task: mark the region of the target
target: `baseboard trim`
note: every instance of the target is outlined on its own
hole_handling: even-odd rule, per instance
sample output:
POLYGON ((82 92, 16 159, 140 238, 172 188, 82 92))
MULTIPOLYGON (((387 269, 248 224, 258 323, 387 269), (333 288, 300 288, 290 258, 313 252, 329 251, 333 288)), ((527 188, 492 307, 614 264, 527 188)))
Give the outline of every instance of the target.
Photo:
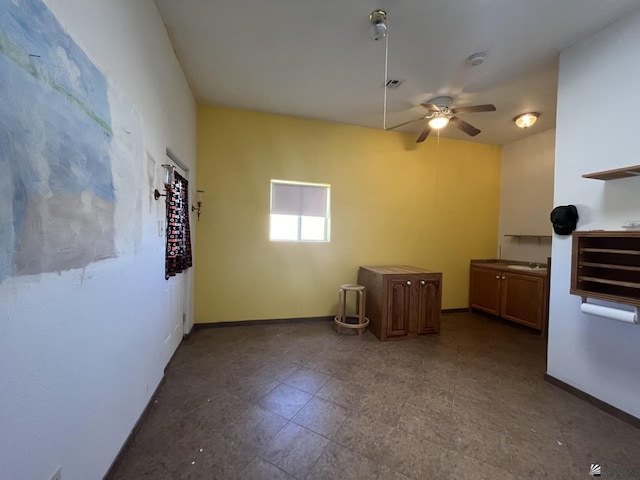
POLYGON ((454 308, 452 309, 443 309, 442 308, 441 313, 464 313, 469 312, 469 308, 454 308))
MULTIPOLYGON (((241 321, 216 322, 198 323, 194 324, 189 335, 195 330, 211 328, 218 328, 234 326, 251 326, 260 325, 279 324, 322 321, 333 321, 335 317, 333 316, 321 316, 317 317, 304 317, 280 319, 245 320, 241 321)), ((469 308, 455 308, 453 309, 445 309, 440 312, 444 313, 461 313, 468 312, 469 308)))
POLYGON ((113 476, 119 466, 120 465, 131 446, 135 437, 137 436, 144 421, 147 417, 154 403, 159 392, 165 381, 165 376, 164 373, 159 383, 132 430, 127 437, 104 477, 103 480, 114 480, 113 476))
POLYGON ((335 316, 322 316, 320 317, 304 317, 298 318, 276 319, 251 320, 239 321, 218 322, 204 323, 195 323, 192 328, 196 330, 212 328, 243 326, 270 325, 277 324, 298 323, 324 321, 333 321, 335 316))
POLYGON ((549 383, 573 395, 603 411, 635 427, 640 429, 640 418, 638 418, 593 396, 546 373, 544 375, 544 380, 549 383))

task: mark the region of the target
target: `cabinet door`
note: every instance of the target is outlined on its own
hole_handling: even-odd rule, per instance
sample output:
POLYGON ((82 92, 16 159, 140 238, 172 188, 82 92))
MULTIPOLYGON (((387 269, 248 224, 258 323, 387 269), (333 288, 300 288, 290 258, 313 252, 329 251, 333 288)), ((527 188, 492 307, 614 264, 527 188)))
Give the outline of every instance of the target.
POLYGON ((504 272, 501 274, 504 278, 502 286, 501 299, 501 307, 502 317, 537 329, 541 329, 543 316, 544 302, 544 277, 504 272))
POLYGON ((389 279, 388 297, 387 326, 387 337, 406 336, 409 332, 411 312, 411 301, 410 294, 412 281, 405 278, 400 277, 389 279))
POLYGON ((470 308, 474 308, 494 315, 500 315, 500 292, 501 272, 497 270, 493 270, 474 267, 470 267, 470 281, 469 302, 470 308))
POLYGON ((417 295, 416 301, 417 307, 417 316, 418 334, 431 334, 439 332, 440 320, 440 283, 439 279, 429 278, 419 279, 415 288, 417 295))

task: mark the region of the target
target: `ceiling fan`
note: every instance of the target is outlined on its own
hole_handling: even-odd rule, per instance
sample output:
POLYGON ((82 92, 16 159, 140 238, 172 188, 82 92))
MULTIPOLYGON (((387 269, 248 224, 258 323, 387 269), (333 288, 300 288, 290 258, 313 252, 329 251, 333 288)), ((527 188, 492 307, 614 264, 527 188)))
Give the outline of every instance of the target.
POLYGON ((447 96, 440 96, 421 104, 429 113, 421 118, 402 123, 388 128, 390 130, 418 121, 429 119, 428 123, 416 141, 416 143, 423 142, 428 136, 432 130, 442 128, 448 124, 451 124, 470 136, 474 136, 482 132, 472 125, 460 119, 455 115, 467 113, 496 111, 496 107, 491 104, 478 105, 453 108, 448 107, 453 99, 447 96))

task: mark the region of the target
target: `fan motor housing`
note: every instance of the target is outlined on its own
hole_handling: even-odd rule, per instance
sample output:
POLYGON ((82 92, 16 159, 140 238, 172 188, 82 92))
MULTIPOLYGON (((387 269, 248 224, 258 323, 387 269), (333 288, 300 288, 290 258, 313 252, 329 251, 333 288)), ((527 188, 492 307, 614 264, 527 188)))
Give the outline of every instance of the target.
POLYGON ((444 107, 449 107, 452 101, 452 97, 446 96, 439 96, 431 99, 426 102, 435 105, 439 107, 446 106, 444 107))

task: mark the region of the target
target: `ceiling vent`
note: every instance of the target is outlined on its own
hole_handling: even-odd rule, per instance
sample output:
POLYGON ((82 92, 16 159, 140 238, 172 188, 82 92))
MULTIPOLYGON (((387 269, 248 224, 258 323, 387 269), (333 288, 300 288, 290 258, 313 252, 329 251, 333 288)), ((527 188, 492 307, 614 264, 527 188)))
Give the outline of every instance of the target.
POLYGON ((487 55, 487 54, 483 52, 479 52, 474 54, 473 54, 466 59, 466 63, 471 66, 473 67, 481 65, 486 59, 487 55))
POLYGON ((396 89, 400 87, 404 80, 396 79, 389 79, 385 84, 387 88, 392 89, 396 89))

